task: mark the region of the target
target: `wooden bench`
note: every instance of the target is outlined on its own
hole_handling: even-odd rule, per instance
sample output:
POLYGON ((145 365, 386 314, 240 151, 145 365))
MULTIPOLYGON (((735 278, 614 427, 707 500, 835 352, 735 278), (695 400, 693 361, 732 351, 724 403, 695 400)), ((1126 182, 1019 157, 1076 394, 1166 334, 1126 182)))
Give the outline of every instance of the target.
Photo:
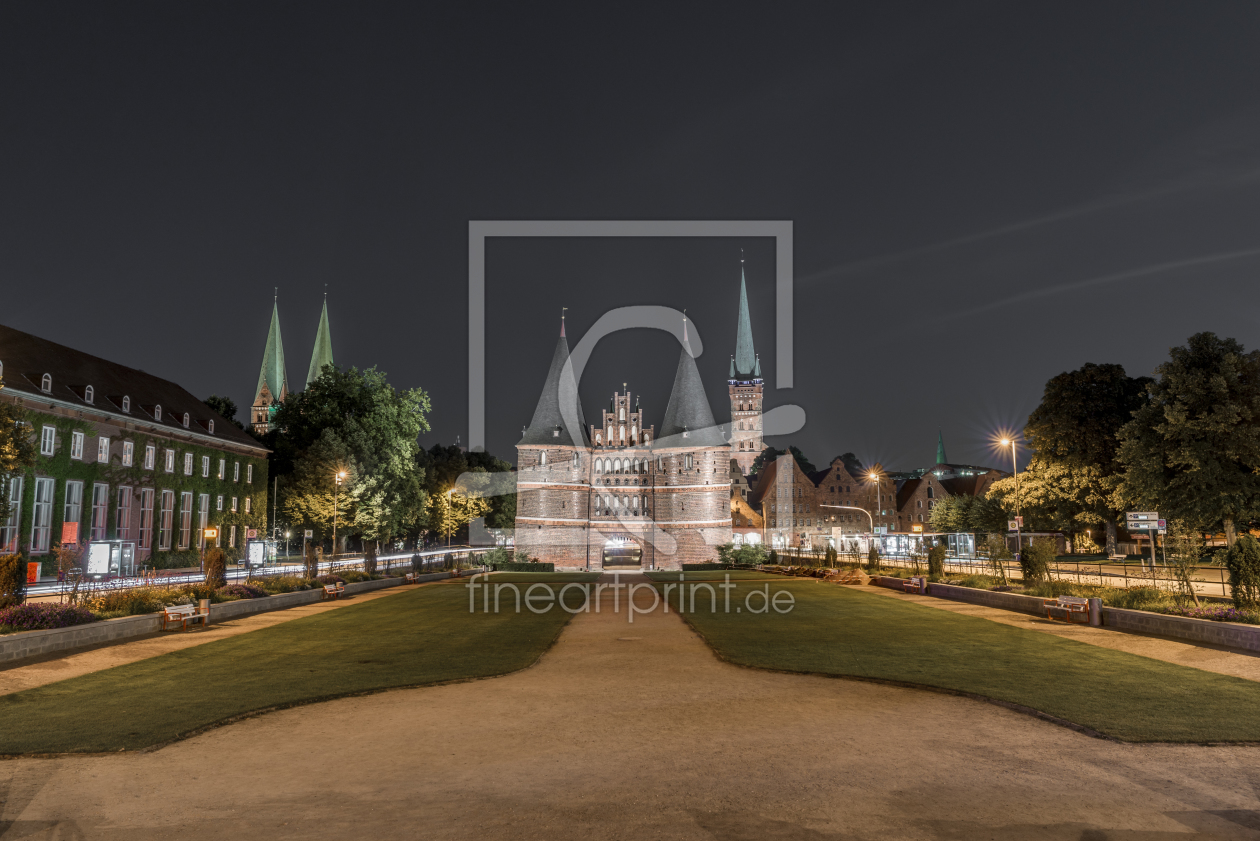
POLYGON ((1113 554, 1108 556, 1108 561, 1112 562, 1117 561, 1123 561, 1127 560, 1127 555, 1123 554, 1113 554))
POLYGON ((337 600, 344 592, 346 587, 342 584, 325 584, 323 598, 337 600))
POLYGON ((917 576, 903 581, 903 590, 906 592, 912 592, 918 594, 926 594, 926 579, 922 577, 917 576))
POLYGON ((165 606, 163 610, 161 631, 170 630, 172 625, 177 623, 182 631, 187 631, 190 623, 201 620, 204 629, 208 617, 208 613, 202 613, 195 605, 184 605, 165 606))
POLYGON ((1045 600, 1043 603, 1048 619, 1070 622, 1079 622, 1088 623, 1088 599, 1083 597, 1059 596, 1056 600, 1045 600))

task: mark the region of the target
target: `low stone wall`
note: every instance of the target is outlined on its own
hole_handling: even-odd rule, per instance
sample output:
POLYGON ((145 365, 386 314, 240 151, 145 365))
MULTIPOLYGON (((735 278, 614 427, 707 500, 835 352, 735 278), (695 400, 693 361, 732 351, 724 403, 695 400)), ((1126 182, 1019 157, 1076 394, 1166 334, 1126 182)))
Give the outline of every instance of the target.
MULTIPOLYGON (((160 628, 160 614, 147 614, 102 621, 60 629, 22 632, 0 636, 0 664, 49 653, 119 641, 158 632, 160 628)), ((259 613, 281 610, 322 600, 322 590, 305 590, 253 599, 244 599, 211 605, 210 624, 259 613)), ((405 578, 388 578, 346 584, 347 596, 405 584, 405 578)), ((444 579, 452 576, 448 571, 418 576, 419 583, 444 579)))
MULTIPOLYGON (((1260 652, 1260 627, 1235 623, 1226 623, 1104 606, 1102 610, 1102 625, 1111 629, 1250 651, 1260 652)), ((1000 592, 935 583, 929 583, 927 595, 1044 617, 1043 598, 1012 593, 1000 592)), ((882 577, 872 579, 871 584, 902 590, 901 579, 882 577)))

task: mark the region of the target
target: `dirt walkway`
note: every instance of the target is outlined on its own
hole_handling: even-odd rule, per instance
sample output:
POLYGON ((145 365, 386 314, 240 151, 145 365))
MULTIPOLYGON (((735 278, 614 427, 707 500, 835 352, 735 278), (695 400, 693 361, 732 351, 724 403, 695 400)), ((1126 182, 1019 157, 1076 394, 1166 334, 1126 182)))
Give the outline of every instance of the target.
POLYGON ((370 601, 422 585, 406 585, 357 594, 342 600, 319 602, 232 619, 212 624, 204 630, 197 626, 187 632, 155 633, 117 643, 108 643, 76 650, 70 653, 59 652, 0 666, 0 695, 6 694, 148 658, 283 623, 295 619, 370 601))
POLYGON ((906 600, 934 608, 982 618, 1005 624, 1051 634, 1091 644, 1204 670, 1260 681, 1260 654, 1219 647, 1133 633, 1108 628, 1058 622, 1002 609, 916 594, 909 594, 878 586, 861 587, 862 591, 897 599, 906 600))
POLYGON ((1094 739, 992 705, 916 690, 739 668, 720 662, 674 613, 638 616, 631 626, 605 593, 604 613, 579 614, 537 666, 503 678, 354 698, 278 712, 225 727, 150 754, 0 762, 8 839, 415 839, 685 839, 847 841, 899 838, 1160 841, 1256 838, 1260 823, 1260 748, 1129 746, 1094 739))

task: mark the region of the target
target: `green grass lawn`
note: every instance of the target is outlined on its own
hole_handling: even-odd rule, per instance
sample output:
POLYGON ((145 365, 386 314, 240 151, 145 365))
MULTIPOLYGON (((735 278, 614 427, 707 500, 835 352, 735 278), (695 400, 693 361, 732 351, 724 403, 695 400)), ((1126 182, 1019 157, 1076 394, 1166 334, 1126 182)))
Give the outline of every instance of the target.
POLYGON ((731 592, 732 613, 708 613, 706 598, 685 618, 726 661, 761 668, 888 680, 966 692, 1027 706, 1122 740, 1146 742, 1260 741, 1260 684, 877 595, 855 588, 784 579, 769 590, 788 589, 796 598, 795 608, 788 614, 733 612, 751 589, 766 585, 746 583, 731 592))
POLYGON ((557 609, 541 615, 530 612, 470 615, 466 581, 426 586, 133 663, 0 697, 0 754, 118 751, 161 744, 230 718, 255 711, 374 690, 504 674, 529 666, 552 644, 571 615, 557 609))
POLYGON ((555 584, 594 582, 599 579, 601 572, 556 572, 550 573, 496 572, 489 574, 489 578, 492 583, 532 583, 537 582, 555 584))
MULTIPOLYGON (((763 581, 767 580, 782 581, 790 581, 789 577, 751 570, 707 570, 703 571, 689 571, 681 573, 685 581, 708 582, 724 580, 724 576, 729 576, 731 581, 750 580, 763 581)), ((680 573, 676 571, 645 571, 643 574, 652 581, 663 582, 675 582, 679 580, 680 573)))

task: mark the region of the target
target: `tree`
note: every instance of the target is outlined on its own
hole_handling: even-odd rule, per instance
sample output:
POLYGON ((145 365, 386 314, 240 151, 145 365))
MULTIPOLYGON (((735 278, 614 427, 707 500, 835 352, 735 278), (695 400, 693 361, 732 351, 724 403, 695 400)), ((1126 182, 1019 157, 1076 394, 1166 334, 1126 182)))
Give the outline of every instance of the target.
POLYGON ((244 425, 240 421, 236 419, 238 408, 232 399, 227 397, 215 395, 211 395, 204 400, 203 403, 239 429, 245 429, 244 425))
MULTIPOLYGON (((7 478, 13 473, 26 470, 34 464, 36 450, 34 437, 24 419, 24 412, 17 406, 7 403, 0 403, 0 522, 6 521, 9 514, 10 501, 8 497, 11 485, 7 478)), ((0 392, 5 387, 0 378, 0 392)))
MULTIPOLYGON (((1108 554, 1116 552, 1116 521, 1124 503, 1117 492, 1124 466, 1117 460, 1120 430, 1143 404, 1150 377, 1129 378, 1121 365, 1088 363, 1076 370, 1059 374, 1047 382, 1041 403, 1030 415, 1024 433, 1034 455, 1020 479, 1022 497, 1027 489, 1029 514, 1048 520, 1048 526, 1074 532, 1093 524, 1106 524, 1108 554)), ((1022 513, 1026 505, 1022 498, 1019 507, 1022 513)))
POLYGON ((846 471, 852 476, 856 478, 867 474, 867 470, 859 459, 852 452, 846 452, 833 459, 832 462, 837 460, 842 461, 846 471))
POLYGON ((487 528, 514 528, 516 512, 515 475, 511 464, 485 452, 465 452, 455 445, 445 446, 440 444, 419 452, 417 462, 425 471, 426 489, 431 498, 458 486, 461 491, 468 491, 460 482, 461 475, 468 477, 464 484, 476 484, 478 493, 489 502, 485 515, 487 528), (476 474, 508 474, 491 481, 477 481, 476 474), (507 492, 504 482, 513 492, 507 492))
POLYGON ((416 534, 425 524, 427 505, 423 469, 417 464, 419 434, 428 430, 429 397, 420 389, 395 390, 375 367, 364 371, 326 366, 320 376, 303 391, 287 397, 273 418, 276 428, 265 439, 273 451, 273 474, 280 477, 281 505, 295 523, 320 528, 322 535, 331 532, 335 494, 339 537, 349 532, 374 541, 387 540, 400 534, 416 534), (347 475, 338 488, 334 479, 340 471, 347 475))
POLYGON ((1254 608, 1260 605, 1260 543, 1248 534, 1244 534, 1227 550, 1225 559, 1233 600, 1236 607, 1242 609, 1254 608))
POLYGON ((1235 545, 1237 521, 1253 519, 1260 505, 1260 351, 1246 352, 1239 342, 1207 332, 1192 336, 1185 347, 1172 348, 1169 360, 1156 368, 1157 379, 1148 386, 1149 399, 1120 431, 1119 461, 1127 467, 1120 489, 1123 496, 1138 505, 1204 529, 1222 525, 1229 547, 1235 545))
POLYGON ((1061 530, 1074 534, 1103 521, 1114 523, 1116 508, 1120 505, 1115 489, 1120 477, 1105 477, 1099 468, 1092 466, 1074 466, 1062 461, 1047 461, 1037 455, 1017 477, 1007 477, 990 485, 988 497, 1009 512, 1018 512, 1023 516, 1027 528, 1035 530, 1061 530))
MULTIPOLYGON (((773 447, 768 447, 761 451, 751 466, 750 473, 754 474, 759 473, 763 466, 788 453, 773 447)), ((815 467, 796 446, 789 446, 789 450, 803 472, 807 474, 817 472, 815 467)))
POLYGON ((450 490, 450 491, 429 496, 429 504, 428 521, 431 528, 442 537, 447 538, 478 517, 485 516, 489 509, 489 500, 480 497, 466 495, 450 490))
POLYGON ((226 556, 223 550, 217 547, 211 547, 206 552, 204 564, 204 582, 213 589, 217 589, 226 585, 226 556))

